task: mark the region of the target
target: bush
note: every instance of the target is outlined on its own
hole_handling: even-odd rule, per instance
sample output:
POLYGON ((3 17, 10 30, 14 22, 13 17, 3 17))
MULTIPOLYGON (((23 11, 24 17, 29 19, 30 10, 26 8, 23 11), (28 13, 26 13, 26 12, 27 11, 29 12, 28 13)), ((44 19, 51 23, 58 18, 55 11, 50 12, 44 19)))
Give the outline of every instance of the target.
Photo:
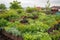
POLYGON ((7 20, 15 20, 19 18, 19 16, 15 10, 8 10, 7 12, 0 15, 0 18, 3 18, 7 20))

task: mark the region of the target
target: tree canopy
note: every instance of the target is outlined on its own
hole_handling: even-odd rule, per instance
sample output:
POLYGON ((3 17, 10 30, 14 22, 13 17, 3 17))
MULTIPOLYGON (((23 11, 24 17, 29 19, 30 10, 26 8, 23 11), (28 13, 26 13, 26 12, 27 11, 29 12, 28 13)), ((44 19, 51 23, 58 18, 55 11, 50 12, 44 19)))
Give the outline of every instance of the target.
POLYGON ((2 10, 6 9, 6 8, 5 4, 0 4, 0 9, 2 10))
POLYGON ((20 2, 16 1, 14 1, 10 3, 11 7, 10 5, 10 9, 21 9, 22 8, 20 4, 20 2))

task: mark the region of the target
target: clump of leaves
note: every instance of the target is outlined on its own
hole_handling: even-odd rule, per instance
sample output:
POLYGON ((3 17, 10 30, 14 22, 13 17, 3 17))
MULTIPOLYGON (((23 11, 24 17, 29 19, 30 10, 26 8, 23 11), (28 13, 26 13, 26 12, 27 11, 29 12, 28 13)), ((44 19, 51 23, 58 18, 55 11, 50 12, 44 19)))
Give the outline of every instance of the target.
POLYGON ((0 18, 7 18, 12 16, 16 16, 17 18, 18 15, 16 11, 11 9, 12 10, 5 11, 7 12, 2 14, 1 13, 0 18))
POLYGON ((35 8, 27 7, 26 10, 27 14, 28 13, 36 12, 38 10, 35 8))
POLYGON ((2 18, 1 20, 0 18, 0 27, 1 27, 7 26, 8 21, 2 18))
POLYGON ((32 33, 34 34, 28 33, 24 33, 23 36, 24 40, 52 40, 51 37, 49 37, 48 33, 36 32, 38 33, 32 33))
POLYGON ((50 35, 52 39, 53 40, 58 40, 60 37, 60 32, 56 30, 54 30, 54 31, 50 33, 50 35))
POLYGON ((17 9, 17 13, 20 14, 25 11, 22 9, 17 9))
POLYGON ((59 21, 60 19, 60 15, 56 15, 56 20, 59 21))
POLYGON ((20 24, 19 21, 15 21, 14 23, 10 22, 8 22, 6 27, 4 28, 6 32, 11 33, 13 35, 17 36, 21 36, 21 31, 20 31, 15 27, 20 24))
POLYGON ((13 35, 17 36, 21 36, 21 32, 19 31, 14 27, 5 27, 5 31, 13 35))

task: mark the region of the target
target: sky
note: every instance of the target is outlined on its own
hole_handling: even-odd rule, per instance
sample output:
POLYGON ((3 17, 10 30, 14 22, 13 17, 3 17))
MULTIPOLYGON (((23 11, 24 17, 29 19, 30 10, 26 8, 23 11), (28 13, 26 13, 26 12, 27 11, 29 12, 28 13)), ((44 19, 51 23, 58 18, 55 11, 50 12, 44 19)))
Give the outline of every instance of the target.
MULTIPOLYGON (((16 0, 20 2, 21 2, 22 7, 29 7, 27 6, 33 7, 35 6, 40 7, 38 6, 42 7, 45 7, 46 5, 47 0, 16 0)), ((51 7, 52 6, 60 6, 60 0, 50 0, 51 7)), ((9 3, 13 1, 14 0, 0 0, 0 4, 3 3, 8 7, 11 5, 9 3)))

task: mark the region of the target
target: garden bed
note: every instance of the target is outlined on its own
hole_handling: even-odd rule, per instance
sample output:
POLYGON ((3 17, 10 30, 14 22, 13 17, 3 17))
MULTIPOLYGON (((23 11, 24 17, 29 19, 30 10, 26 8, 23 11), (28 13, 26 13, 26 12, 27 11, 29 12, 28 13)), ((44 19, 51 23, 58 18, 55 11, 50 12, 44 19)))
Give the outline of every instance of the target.
POLYGON ((0 32, 0 40, 23 40, 23 38, 21 37, 17 37, 10 34, 3 30, 1 31, 0 32))

